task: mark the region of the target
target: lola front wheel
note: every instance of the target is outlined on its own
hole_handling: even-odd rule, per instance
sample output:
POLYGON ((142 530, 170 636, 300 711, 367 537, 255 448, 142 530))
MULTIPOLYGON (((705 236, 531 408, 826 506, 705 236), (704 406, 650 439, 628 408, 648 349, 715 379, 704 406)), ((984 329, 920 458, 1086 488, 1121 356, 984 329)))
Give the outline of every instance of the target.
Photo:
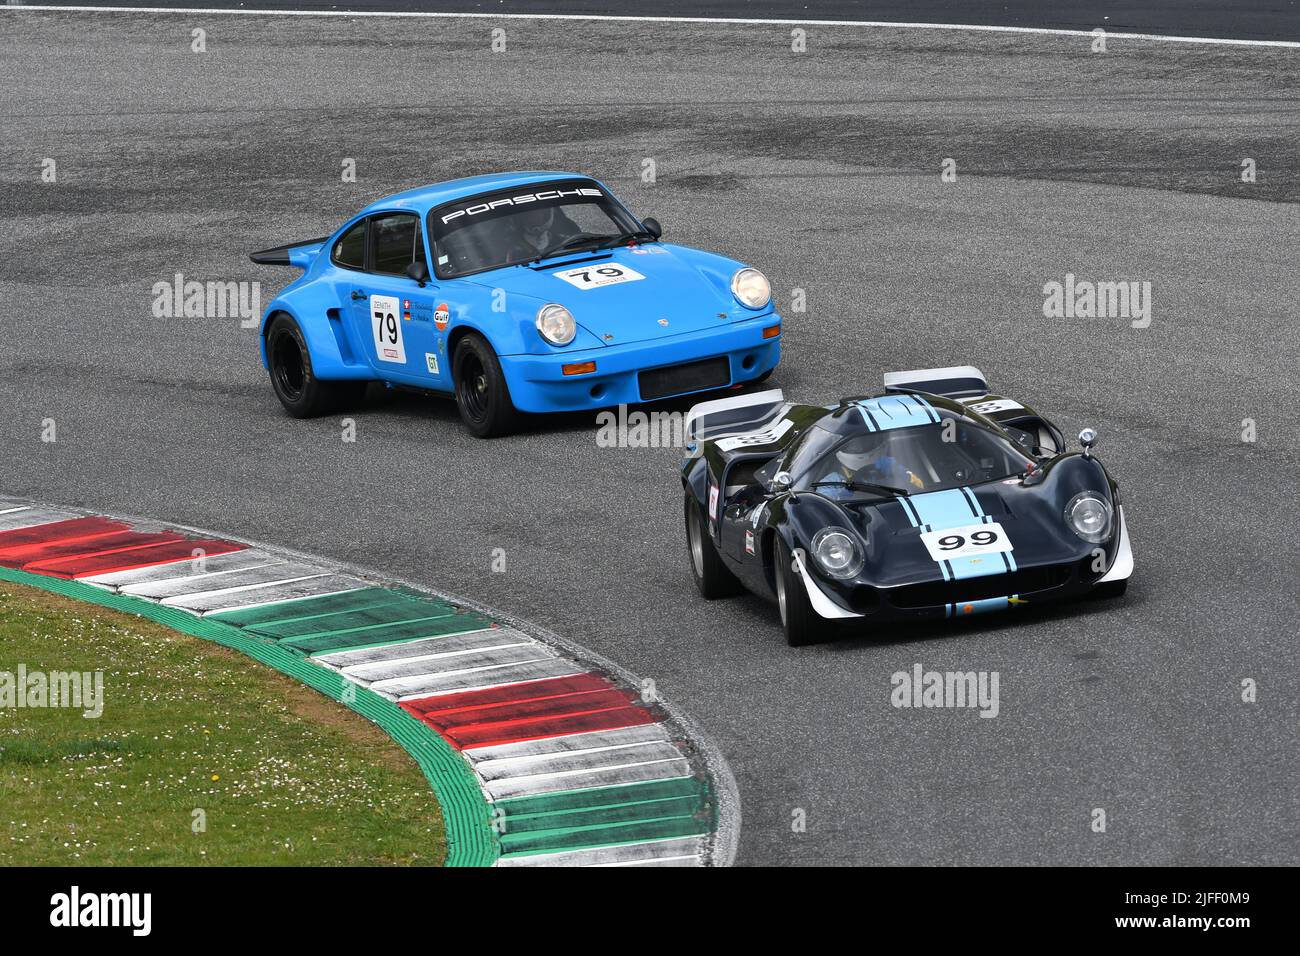
POLYGON ((827 621, 817 613, 810 602, 804 581, 795 566, 793 556, 782 540, 777 538, 775 552, 774 583, 783 629, 789 646, 806 646, 827 640, 831 635, 831 628, 827 621))

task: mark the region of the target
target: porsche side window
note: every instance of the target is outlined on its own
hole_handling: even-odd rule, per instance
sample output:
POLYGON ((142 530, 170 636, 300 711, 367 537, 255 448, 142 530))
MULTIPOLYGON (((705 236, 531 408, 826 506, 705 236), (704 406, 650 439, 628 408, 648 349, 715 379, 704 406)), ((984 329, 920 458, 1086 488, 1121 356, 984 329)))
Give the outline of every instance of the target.
POLYGON ((366 222, 362 220, 349 229, 338 241, 335 245, 332 254, 332 261, 337 265, 351 269, 364 269, 366 222))
POLYGON ((409 214, 393 214, 374 217, 372 221, 371 235, 372 249, 371 272, 390 275, 403 275, 407 267, 418 258, 424 256, 420 243, 419 217, 409 214))

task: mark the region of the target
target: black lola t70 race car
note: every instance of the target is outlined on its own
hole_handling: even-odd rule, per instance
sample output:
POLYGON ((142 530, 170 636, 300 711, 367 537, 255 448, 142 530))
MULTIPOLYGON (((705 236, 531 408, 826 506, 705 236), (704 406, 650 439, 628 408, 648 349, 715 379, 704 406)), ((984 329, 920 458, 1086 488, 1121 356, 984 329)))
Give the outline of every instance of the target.
POLYGON ((831 406, 792 404, 776 389, 698 404, 686 416, 688 455, 683 464, 686 534, 694 578, 705 599, 729 596, 746 589, 777 603, 788 642, 795 646, 824 640, 845 621, 870 625, 914 619, 959 617, 1088 594, 1115 596, 1123 593, 1134 566, 1117 485, 1091 451, 1097 435, 1087 428, 1079 436, 1082 452, 1068 452, 1060 429, 1021 402, 991 394, 980 370, 967 366, 886 374, 883 394, 843 399, 831 406))

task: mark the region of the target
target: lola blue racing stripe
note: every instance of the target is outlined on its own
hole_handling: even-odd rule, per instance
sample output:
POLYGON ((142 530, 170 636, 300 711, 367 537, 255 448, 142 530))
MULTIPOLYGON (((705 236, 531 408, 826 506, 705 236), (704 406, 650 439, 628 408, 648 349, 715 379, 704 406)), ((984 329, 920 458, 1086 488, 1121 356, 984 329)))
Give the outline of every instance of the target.
MULTIPOLYGON (((935 531, 993 521, 985 513, 976 496, 968 487, 906 496, 904 508, 923 531, 935 531)), ((971 578, 1016 570, 1010 551, 992 555, 976 555, 939 562, 946 580, 971 578)))
POLYGON ((902 394, 885 396, 854 402, 870 431, 881 431, 899 428, 938 423, 941 419, 927 400, 915 395, 902 394))

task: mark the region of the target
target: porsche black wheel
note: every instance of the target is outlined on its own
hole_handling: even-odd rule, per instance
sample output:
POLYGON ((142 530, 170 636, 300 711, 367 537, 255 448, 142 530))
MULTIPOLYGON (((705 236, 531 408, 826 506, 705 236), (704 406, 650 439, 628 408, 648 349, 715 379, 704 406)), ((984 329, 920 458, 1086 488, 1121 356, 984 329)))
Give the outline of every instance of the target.
POLYGON ((685 520, 688 546, 693 577, 700 594, 706 599, 711 600, 733 596, 742 590, 740 582, 724 564, 707 530, 701 508, 689 491, 685 499, 685 520))
POLYGON ((310 354, 298 324, 288 315, 281 314, 274 317, 268 327, 266 341, 268 364, 273 390, 288 414, 297 418, 310 418, 346 409, 362 400, 367 382, 361 381, 322 381, 313 375, 310 354))
POLYGON ((831 635, 831 625, 812 608, 804 583, 794 566, 793 557, 783 541, 777 539, 775 552, 774 583, 781 620, 787 642, 791 646, 806 646, 827 640, 831 635))
POLYGON ((518 414, 510 398, 508 386, 495 352, 481 335, 470 331, 457 345, 453 360, 456 402, 463 421, 472 434, 480 438, 494 437, 508 433, 518 426, 518 414))

